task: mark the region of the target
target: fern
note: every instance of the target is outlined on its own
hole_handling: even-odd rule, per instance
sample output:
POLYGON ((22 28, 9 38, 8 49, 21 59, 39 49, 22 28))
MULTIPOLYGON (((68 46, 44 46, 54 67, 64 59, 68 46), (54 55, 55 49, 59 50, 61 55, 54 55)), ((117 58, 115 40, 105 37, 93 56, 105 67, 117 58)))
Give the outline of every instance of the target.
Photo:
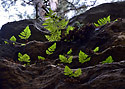
POLYGON ((4 42, 5 44, 9 44, 9 42, 5 41, 4 42))
POLYGON ((98 23, 99 24, 95 23, 93 24, 97 27, 107 24, 105 23, 110 23, 111 19, 110 20, 110 16, 106 17, 108 18, 102 18, 97 21, 98 23))
POLYGON ((82 74, 82 70, 80 68, 76 70, 73 75, 74 77, 78 77, 82 74))
POLYGON ((82 63, 89 61, 90 61, 90 58, 92 57, 87 57, 89 56, 80 50, 79 55, 79 62, 82 63))
POLYGON ((10 41, 16 42, 16 40, 15 36, 12 36, 10 39, 10 41))
POLYGON ((99 47, 97 47, 92 51, 97 52, 99 51, 99 47))
POLYGON ((64 73, 64 75, 67 75, 71 77, 72 75, 73 77, 73 71, 67 66, 65 66, 64 73))
POLYGON ((64 29, 68 23, 69 22, 64 19, 60 21, 58 20, 60 19, 50 18, 48 19, 47 19, 43 25, 46 25, 44 28, 48 30, 49 32, 50 30, 50 35, 45 35, 45 36, 50 42, 55 41, 60 41, 61 37, 61 29, 64 29))
POLYGON ((46 54, 50 55, 53 54, 54 50, 55 52, 56 47, 56 43, 53 44, 53 45, 49 47, 46 51, 46 54))
POLYGON ((24 31, 19 34, 21 35, 17 35, 22 39, 25 39, 26 40, 31 36, 31 32, 29 28, 29 26, 27 26, 24 30, 24 31))
POLYGON ((41 60, 45 60, 45 58, 41 56, 38 56, 38 59, 41 60))
MULTIPOLYGON (((13 36, 9 39, 11 40, 9 41, 16 42, 16 40, 15 36, 13 36)), ((5 44, 9 44, 9 42, 5 41, 4 42, 5 44)), ((13 45, 15 44, 14 42, 13 45)))
POLYGON ((18 60, 21 62, 25 62, 29 63, 30 61, 30 56, 29 56, 26 54, 22 55, 21 53, 18 53, 18 60))
MULTIPOLYGON (((48 14, 47 15, 49 16, 45 16, 49 19, 45 20, 45 22, 41 25, 46 26, 44 28, 48 30, 50 33, 50 35, 45 35, 46 38, 51 42, 56 41, 60 41, 61 39, 61 29, 65 29, 69 21, 68 19, 67 21, 64 19, 60 20, 60 17, 57 17, 55 13, 54 15, 54 12, 50 9, 48 14)), ((73 27, 69 26, 68 27, 66 31, 65 30, 66 34, 69 34, 69 30, 73 30, 73 27)))
POLYGON ((65 35, 68 35, 70 30, 72 30, 70 31, 74 30, 74 27, 70 26, 68 26, 65 32, 65 35))
POLYGON ((72 53, 72 49, 70 49, 67 53, 67 55, 70 55, 72 53))
POLYGON ((67 53, 67 55, 63 56, 65 55, 59 55, 60 62, 67 63, 71 63, 73 58, 73 56, 71 56, 72 50, 71 48, 67 53), (68 58, 65 56, 70 56, 68 58))
POLYGON ((78 77, 82 74, 82 70, 80 68, 78 69, 74 72, 67 66, 65 66, 64 73, 64 75, 68 75, 70 77, 74 76, 72 77, 78 77))
POLYGON ((113 61, 112 56, 110 56, 104 61, 102 61, 102 64, 108 63, 112 63, 114 60, 113 61))
POLYGON ((62 61, 59 62, 67 63, 71 63, 73 58, 73 56, 69 56, 69 58, 68 58, 63 55, 59 55, 59 59, 62 61))

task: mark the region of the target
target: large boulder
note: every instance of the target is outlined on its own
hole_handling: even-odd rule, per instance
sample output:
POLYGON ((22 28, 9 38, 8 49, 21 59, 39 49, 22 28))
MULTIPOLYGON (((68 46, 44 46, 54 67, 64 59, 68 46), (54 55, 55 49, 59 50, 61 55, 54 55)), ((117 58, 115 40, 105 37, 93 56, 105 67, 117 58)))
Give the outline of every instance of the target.
POLYGON ((77 16, 74 16, 74 17, 70 19, 70 23, 68 24, 73 25, 74 25, 75 20, 76 21, 79 21, 81 23, 86 23, 84 24, 88 23, 92 23, 97 21, 98 19, 109 16, 110 15, 111 16, 111 20, 114 20, 118 18, 125 18, 125 1, 121 2, 117 2, 111 3, 105 3, 92 8, 88 10, 84 13, 81 14, 77 16))
POLYGON ((17 42, 26 42, 22 40, 21 40, 18 35, 27 27, 25 26, 29 26, 29 27, 31 31, 31 37, 27 40, 32 41, 33 40, 42 41, 46 41, 46 39, 43 32, 42 31, 42 30, 36 28, 35 21, 36 20, 20 20, 22 21, 17 21, 6 23, 8 24, 3 25, 0 31, 0 39, 10 39, 10 37, 14 35, 17 39, 17 42))

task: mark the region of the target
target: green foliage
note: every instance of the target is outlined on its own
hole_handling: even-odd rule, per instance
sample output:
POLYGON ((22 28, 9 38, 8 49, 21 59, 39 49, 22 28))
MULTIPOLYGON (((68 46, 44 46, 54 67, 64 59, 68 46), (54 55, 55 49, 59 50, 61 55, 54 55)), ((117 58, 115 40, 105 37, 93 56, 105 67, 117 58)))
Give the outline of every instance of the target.
POLYGON ((109 22, 110 24, 111 20, 109 15, 107 18, 102 18, 97 21, 98 23, 99 24, 94 23, 95 26, 98 27, 104 25, 109 22))
POLYGON ((67 75, 71 77, 72 75, 73 77, 73 71, 67 66, 65 66, 64 73, 64 75, 67 75))
POLYGON ((55 52, 56 47, 56 43, 53 44, 53 45, 49 47, 46 51, 46 54, 50 55, 53 54, 54 50, 55 52))
POLYGON ((113 61, 112 56, 110 56, 104 61, 102 61, 102 64, 108 63, 112 63, 114 60, 113 61))
POLYGON ((41 60, 45 60, 45 58, 41 56, 38 56, 38 59, 41 60))
POLYGON ((10 44, 6 41, 4 41, 5 44, 10 44))
POLYGON ((71 76, 75 77, 79 77, 82 73, 81 69, 80 68, 78 69, 73 73, 73 71, 67 66, 65 66, 64 73, 64 75, 68 75, 69 77, 73 77, 71 76))
MULTIPOLYGON (((31 36, 31 32, 29 28, 29 26, 27 26, 24 30, 24 31, 19 34, 21 35, 17 35, 22 39, 25 39, 26 40, 31 36)), ((11 40, 9 41, 16 42, 17 38, 16 40, 15 36, 13 36, 9 39, 11 40)), ((10 44, 6 41, 4 41, 5 44, 10 44)), ((21 44, 21 46, 24 46, 26 44, 21 44)), ((13 44, 15 44, 14 42, 13 44)))
POLYGON ((28 62, 26 63, 30 62, 30 56, 26 54, 22 55, 21 53, 18 53, 18 60, 21 62, 28 62))
MULTIPOLYGON (((9 41, 16 42, 16 40, 15 36, 13 36, 9 39, 11 40, 9 41)), ((9 42, 5 41, 4 42, 5 44, 9 44, 9 42)), ((15 44, 14 42, 13 44, 15 44)))
POLYGON ((31 36, 31 32, 29 28, 29 26, 27 26, 24 30, 24 31, 19 34, 21 35, 17 35, 22 39, 25 39, 26 40, 31 36))
POLYGON ((72 61, 73 56, 69 56, 69 58, 68 58, 63 55, 59 55, 59 59, 62 61, 59 62, 67 63, 71 63, 72 61))
POLYGON ((50 34, 52 35, 45 35, 45 36, 48 40, 52 42, 53 41, 60 41, 61 37, 61 29, 64 29, 68 23, 69 22, 64 19, 60 21, 59 20, 59 19, 50 18, 48 19, 47 19, 43 25, 47 25, 43 28, 46 28, 49 32, 50 30, 50 34))
POLYGON ((87 57, 89 56, 80 50, 79 55, 79 62, 82 63, 89 61, 90 61, 90 58, 92 57, 87 57))
POLYGON ((73 58, 74 57, 69 55, 71 55, 72 51, 72 49, 70 49, 67 53, 67 55, 63 56, 65 55, 59 55, 60 62, 67 63, 71 63, 73 58), (65 56, 69 56, 68 58, 65 56))
POLYGON ((10 41, 16 42, 16 40, 15 36, 12 36, 10 39, 10 41))
MULTIPOLYGON (((55 13, 54 15, 54 12, 50 9, 49 13, 47 15, 49 16, 45 16, 49 19, 45 20, 45 21, 42 25, 46 26, 44 28, 48 30, 50 33, 50 35, 45 35, 45 36, 50 42, 55 41, 60 41, 61 39, 61 29, 65 29, 69 21, 70 20, 67 21, 64 19, 61 20, 59 16, 58 18, 55 13)), ((66 31, 66 34, 69 34, 69 30, 73 30, 73 27, 69 26, 68 27, 66 31)))
POLYGON ((117 19, 112 22, 118 21, 118 19, 117 19))
POLYGON ((99 51, 99 47, 97 47, 92 51, 97 52, 99 51))
MULTIPOLYGON (((10 41, 16 42, 16 40, 15 36, 12 36, 10 39, 10 41)), ((12 44, 15 45, 15 43, 12 44)))
POLYGON ((76 70, 73 75, 74 77, 78 77, 82 74, 82 70, 80 68, 76 70))
POLYGON ((49 13, 46 14, 48 15, 44 17, 48 18, 50 17, 53 18, 59 18, 56 16, 56 12, 55 14, 49 7, 49 13))
POLYGON ((74 30, 74 27, 70 26, 68 26, 65 32, 65 35, 68 35, 70 30, 72 30, 70 31, 74 30))
POLYGON ((21 46, 25 46, 27 44, 21 44, 21 46))
POLYGON ((67 53, 67 55, 70 55, 72 53, 72 49, 70 49, 67 53))

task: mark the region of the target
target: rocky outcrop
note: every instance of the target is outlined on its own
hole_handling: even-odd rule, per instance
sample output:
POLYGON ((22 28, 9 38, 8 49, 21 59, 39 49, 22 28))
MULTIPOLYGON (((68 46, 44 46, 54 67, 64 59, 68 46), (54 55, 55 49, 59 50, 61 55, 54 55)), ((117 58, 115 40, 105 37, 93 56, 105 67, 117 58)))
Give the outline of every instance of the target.
POLYGON ((125 61, 117 62, 110 64, 106 64, 102 65, 102 64, 94 66, 83 68, 82 69, 83 73, 82 74, 79 78, 71 78, 64 76, 63 71, 65 69, 61 68, 55 67, 46 62, 40 64, 36 66, 32 65, 28 67, 23 67, 22 65, 8 61, 4 59, 0 59, 0 71, 2 71, 0 74, 0 89, 124 89, 125 87, 125 61))
POLYGON ((11 60, 15 59, 16 56, 20 49, 21 48, 16 47, 12 45, 0 44, 0 58, 7 58, 8 60, 12 59, 11 60))
POLYGON ((75 20, 76 21, 79 21, 81 23, 86 23, 84 24, 88 23, 92 23, 97 21, 98 19, 109 16, 110 15, 112 20, 114 20, 118 18, 125 18, 125 6, 124 8, 125 4, 125 1, 121 2, 117 2, 111 3, 105 3, 98 6, 92 8, 88 10, 84 13, 81 14, 77 16, 74 16, 74 17, 70 19, 70 23, 68 24, 73 25, 74 25, 75 20))
MULTIPOLYGON (((74 31, 70 32, 69 36, 65 38, 72 38, 72 41, 66 42, 62 40, 57 42, 56 41, 57 46, 55 51, 54 51, 52 55, 47 55, 46 53, 46 49, 51 46, 54 42, 50 42, 46 41, 47 42, 35 41, 30 41, 24 45, 20 45, 20 43, 15 43, 14 45, 11 41, 9 44, 0 44, 0 72, 1 70, 0 77, 0 89, 125 89, 125 52, 125 19, 120 18, 118 21, 112 22, 102 26, 97 30, 96 31, 96 27, 92 24, 88 24, 83 26, 78 30, 77 31, 77 26, 74 31), (64 69, 65 65, 69 66, 73 71, 74 71, 79 68, 83 69, 82 70, 82 75, 81 75, 77 78, 66 76, 64 74, 64 69), (61 63, 59 59, 59 54, 66 54, 69 49, 73 50, 72 56, 73 54, 73 62, 69 64, 65 64, 61 63), (31 59, 31 65, 27 66, 22 65, 17 59, 18 59, 18 51, 25 55, 25 53, 29 55, 31 59), (78 59, 78 55, 80 50, 84 51, 84 52, 90 56, 91 56, 91 60, 83 64, 79 63, 78 59), (102 64, 101 62, 105 60, 108 56, 112 56, 114 62, 109 64, 102 64), (45 57, 45 60, 38 60, 38 56, 42 56, 45 57), (98 47, 100 48, 98 52, 93 52, 93 49, 97 47, 98 47)), ((2 38, 7 37, 2 34, 8 30, 3 29, 0 33, 2 37, 2 38)), ((21 29, 25 25, 21 25, 21 29)), ((35 38, 36 39, 34 35, 33 38, 35 38)), ((27 22, 26 27, 28 23, 27 22)), ((117 4, 119 3, 114 3, 117 4)), ((7 26, 6 24, 5 27, 7 26)))
MULTIPOLYGON (((87 53, 94 56, 93 57, 92 59, 95 60, 96 58, 96 61, 91 62, 94 63, 93 65, 97 63, 97 64, 111 55, 116 61, 119 61, 124 60, 125 56, 124 54, 125 48, 125 19, 123 19, 121 20, 116 22, 112 22, 107 24, 101 28, 97 31, 91 32, 94 34, 91 34, 89 38, 85 40, 73 42, 57 42, 57 48, 53 55, 49 57, 50 59, 54 58, 54 59, 58 58, 58 55, 61 54, 66 53, 71 47, 73 51, 73 55, 78 55, 79 51, 79 50, 83 50, 87 53), (95 54, 92 53, 91 50, 97 47, 101 48, 100 49, 99 53, 95 54)), ((34 42, 30 42, 25 46, 24 47, 24 53, 28 53, 31 57, 33 59, 37 59, 38 54, 39 55, 47 57, 46 53, 45 52, 47 48, 53 44, 54 43, 48 42, 40 42, 32 41, 34 42)))
POLYGON ((125 71, 125 63, 124 59, 125 57, 124 53, 125 49, 125 43, 124 45, 125 40, 124 35, 125 28, 124 30, 125 19, 116 22, 112 22, 107 24, 102 28, 94 33, 88 40, 87 38, 86 44, 81 44, 81 41, 73 42, 60 42, 62 41, 57 42, 57 48, 53 55, 49 56, 47 56, 45 52, 47 48, 53 44, 53 42, 44 42, 32 41, 23 46, 14 45, 7 48, 11 51, 7 52, 7 54, 8 54, 13 51, 15 59, 12 61, 13 56, 5 55, 12 58, 11 59, 11 60, 7 58, 5 59, 0 58, 0 71, 2 71, 0 74, 0 88, 3 89, 68 89, 120 89, 124 89, 125 87, 125 71), (82 74, 81 76, 77 78, 73 78, 66 76, 63 74, 64 68, 65 65, 67 65, 74 70, 78 68, 82 68, 82 74), (71 47, 73 51, 73 61, 71 64, 64 64, 59 62, 58 56, 59 54, 63 54, 67 52, 71 47), (31 56, 31 65, 29 66, 25 67, 18 62, 17 57, 17 52, 26 53, 31 56), (86 53, 91 56, 91 60, 90 61, 83 64, 79 63, 78 60, 78 54, 79 50, 83 50, 86 53), (114 62, 110 64, 101 64, 101 62, 105 60, 108 56, 112 56, 114 60, 114 62), (98 46, 100 47, 100 51, 96 53, 93 53, 92 49, 97 46, 98 46), (36 58, 40 55, 46 57, 45 61, 40 61, 36 58), (13 48, 13 47, 18 48, 18 52, 15 48, 15 53, 13 48), (35 64, 33 63, 36 62, 35 64))
POLYGON ((30 38, 27 40, 31 41, 35 40, 40 41, 46 41, 46 39, 44 35, 45 33, 36 28, 35 21, 36 20, 22 20, 20 21, 10 22, 2 26, 1 30, 0 31, 0 38, 4 39, 0 41, 0 42, 4 40, 5 39, 10 39, 10 37, 14 35, 17 39, 17 42, 26 42, 22 40, 21 40, 18 35, 27 27, 25 26, 29 26, 30 30, 31 30, 31 34, 32 34, 30 38))

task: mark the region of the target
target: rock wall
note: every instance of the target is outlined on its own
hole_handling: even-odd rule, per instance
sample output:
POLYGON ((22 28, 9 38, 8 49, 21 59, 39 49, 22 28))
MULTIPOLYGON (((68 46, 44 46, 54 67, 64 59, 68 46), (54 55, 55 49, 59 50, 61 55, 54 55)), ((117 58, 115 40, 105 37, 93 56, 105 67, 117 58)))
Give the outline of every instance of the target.
MULTIPOLYGON (((25 20, 16 22, 9 23, 3 26, 0 32, 0 37, 1 41, 0 48, 0 89, 125 89, 125 33, 125 18, 121 18, 117 20, 119 21, 112 22, 107 24, 100 27, 99 26, 99 30, 95 30, 95 27, 91 24, 84 25, 84 26, 80 28, 80 32, 77 32, 80 34, 73 34, 69 36, 73 35, 76 39, 70 42, 61 41, 55 42, 57 43, 57 47, 53 54, 49 56, 46 53, 46 49, 51 46, 54 42, 49 42, 44 40, 46 39, 41 39, 41 32, 37 30, 39 29, 30 26, 35 26, 33 22, 29 20, 25 20), (5 44, 1 42, 5 41, 2 39, 8 39, 13 35, 17 36, 27 25, 29 25, 32 32, 32 35, 29 42, 25 44, 27 45, 22 46, 19 44, 5 44), (59 54, 66 54, 69 49, 73 49, 73 62, 69 64, 65 64, 61 63, 59 59, 59 54), (73 71, 74 71, 79 68, 83 69, 82 70, 82 74, 77 78, 66 76, 64 74, 64 69, 65 65, 69 66, 73 71), (21 65, 24 63, 19 62, 18 59, 18 53, 20 52, 23 54, 28 54, 31 58, 31 65, 27 66, 21 65), (79 63, 79 57, 78 55, 80 50, 81 50, 90 56, 91 56, 91 60, 83 64, 79 63), (112 56, 112 57, 114 61, 113 63, 108 63, 104 64, 100 63, 105 60, 108 56, 112 56), (93 49, 98 46, 100 49, 97 53, 93 52, 93 49), (38 60, 38 56, 42 56, 46 58, 45 59, 44 61, 40 60, 38 60), (35 40, 37 41, 32 41, 35 40)), ((112 14, 115 13, 113 18, 118 18, 118 13, 120 17, 125 16, 124 10, 125 2, 121 3, 115 3, 99 5, 99 6, 93 8, 79 16, 78 18, 87 22, 89 21, 93 21, 97 20, 98 17, 94 16, 97 15, 104 16, 109 15, 109 10, 112 14), (92 15, 92 19, 85 19, 84 16, 88 17, 87 18, 91 16, 92 15), (122 9, 115 9, 117 8, 115 7, 120 8, 122 9), (119 10, 122 12, 120 14, 119 10), (110 10, 109 9, 110 6, 110 10)), ((72 19, 72 21, 76 19, 76 17, 72 19)), ((18 38, 18 42, 22 42, 19 40, 18 38)))
POLYGON ((32 34, 30 38, 29 37, 29 41, 37 40, 38 41, 46 41, 46 39, 43 32, 42 32, 38 29, 36 27, 35 20, 22 20, 20 21, 10 22, 2 26, 1 30, 0 31, 0 38, 6 39, 10 39, 10 37, 14 35, 17 39, 17 42, 24 42, 24 41, 20 39, 18 35, 27 27, 25 26, 29 26, 29 27, 31 31, 31 35, 32 34))
POLYGON ((125 1, 121 2, 107 3, 105 5, 105 3, 98 6, 94 7, 90 9, 84 13, 81 14, 77 16, 74 16, 74 17, 70 19, 70 23, 68 24, 73 25, 74 25, 75 20, 76 21, 80 21, 78 22, 86 24, 87 23, 92 23, 97 21, 98 19, 109 16, 110 15, 112 20, 114 20, 118 18, 125 18, 125 1))

